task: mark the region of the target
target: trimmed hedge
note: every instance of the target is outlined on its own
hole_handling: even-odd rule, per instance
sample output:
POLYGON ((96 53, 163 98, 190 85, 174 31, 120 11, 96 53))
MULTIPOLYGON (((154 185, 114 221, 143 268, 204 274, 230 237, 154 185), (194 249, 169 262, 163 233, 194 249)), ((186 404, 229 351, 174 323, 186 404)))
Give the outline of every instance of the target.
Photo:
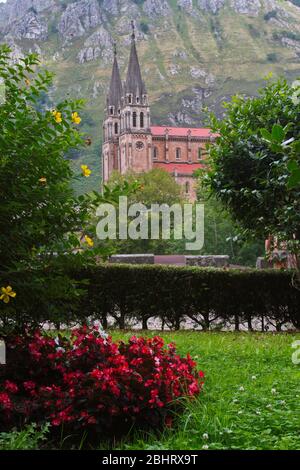
POLYGON ((147 324, 150 319, 159 317, 169 328, 179 329, 184 320, 188 319, 205 330, 225 324, 233 324, 237 330, 241 323, 246 324, 251 331, 253 323, 257 324, 256 320, 260 320, 263 331, 271 323, 279 332, 284 324, 291 324, 296 328, 300 328, 300 291, 293 287, 294 272, 288 271, 266 270, 247 270, 247 271, 165 266, 109 265, 109 263, 72 276, 79 280, 85 279, 89 281, 87 289, 89 293, 84 296, 80 309, 80 318, 82 322, 88 316, 101 321, 103 327, 107 328, 109 318, 114 318, 117 326, 124 329, 132 320, 141 321, 143 328, 147 328, 147 324))

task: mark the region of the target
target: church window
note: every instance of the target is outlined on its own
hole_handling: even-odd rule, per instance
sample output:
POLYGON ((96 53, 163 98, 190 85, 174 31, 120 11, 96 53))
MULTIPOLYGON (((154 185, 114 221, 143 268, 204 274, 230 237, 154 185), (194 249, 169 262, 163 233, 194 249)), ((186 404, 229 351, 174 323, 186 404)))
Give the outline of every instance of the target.
POLYGON ((132 102, 132 96, 130 95, 129 94, 128 99, 129 104, 133 103, 132 102))
POLYGON ((143 128, 144 126, 144 114, 142 111, 140 114, 140 127, 143 128))
POLYGON ((114 109, 113 111, 113 107, 110 107, 110 114, 113 115, 114 109))
POLYGON ((136 97, 136 103, 139 103, 139 97, 136 97))
POLYGON ((114 126, 114 130, 115 134, 118 134, 118 123, 115 123, 114 126))
POLYGON ((176 158, 177 160, 181 159, 181 148, 176 148, 176 158))
POLYGON ((133 127, 137 127, 137 113, 135 112, 133 112, 133 127))
POLYGON ((154 147, 153 149, 153 153, 151 154, 153 154, 153 158, 154 160, 158 159, 158 147, 154 147))

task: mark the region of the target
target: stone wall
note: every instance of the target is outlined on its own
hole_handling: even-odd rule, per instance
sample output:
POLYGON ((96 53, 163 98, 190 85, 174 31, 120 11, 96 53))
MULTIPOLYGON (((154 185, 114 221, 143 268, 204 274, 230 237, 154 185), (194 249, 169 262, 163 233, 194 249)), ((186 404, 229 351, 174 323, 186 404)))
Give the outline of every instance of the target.
POLYGON ((189 266, 209 267, 222 268, 229 267, 229 256, 225 255, 214 256, 212 255, 210 256, 187 256, 185 257, 186 261, 186 265, 189 266))
POLYGON ((154 255, 152 254, 134 254, 132 255, 126 254, 124 255, 113 255, 111 256, 109 261, 110 263, 119 264, 154 264, 154 255))

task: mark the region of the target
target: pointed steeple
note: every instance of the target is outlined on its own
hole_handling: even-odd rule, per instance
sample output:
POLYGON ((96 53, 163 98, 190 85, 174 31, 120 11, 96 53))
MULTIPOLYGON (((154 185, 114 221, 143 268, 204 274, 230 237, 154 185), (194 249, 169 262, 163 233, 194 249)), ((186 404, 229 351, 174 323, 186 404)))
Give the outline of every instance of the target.
POLYGON ((140 99, 146 92, 146 88, 142 78, 138 57, 136 47, 134 21, 131 22, 132 27, 131 44, 131 49, 128 69, 127 76, 125 84, 125 91, 127 94, 131 94, 136 97, 137 95, 140 99))
POLYGON ((107 98, 107 107, 114 107, 114 114, 116 114, 121 105, 121 100, 123 92, 122 88, 122 84, 117 58, 117 54, 116 43, 114 43, 114 59, 109 91, 107 98))

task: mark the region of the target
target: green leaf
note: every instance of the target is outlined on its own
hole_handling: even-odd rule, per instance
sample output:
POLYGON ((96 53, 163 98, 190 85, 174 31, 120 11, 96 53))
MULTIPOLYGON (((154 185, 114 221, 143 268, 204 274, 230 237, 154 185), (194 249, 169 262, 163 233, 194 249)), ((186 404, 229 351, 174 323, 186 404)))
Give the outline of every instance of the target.
POLYGON ((277 124, 275 124, 272 129, 272 140, 273 140, 279 143, 283 142, 284 139, 286 134, 284 129, 281 125, 277 124))
POLYGON ((295 171, 294 171, 289 179, 288 183, 288 187, 289 189, 293 189, 299 185, 300 185, 300 168, 299 168, 295 171))
POLYGON ((272 142, 272 136, 271 134, 267 129, 263 128, 259 130, 261 131, 260 132, 263 138, 264 139, 269 142, 272 142))
POLYGON ((297 162, 294 160, 290 160, 287 165, 288 170, 292 173, 295 171, 297 171, 299 168, 297 162))

